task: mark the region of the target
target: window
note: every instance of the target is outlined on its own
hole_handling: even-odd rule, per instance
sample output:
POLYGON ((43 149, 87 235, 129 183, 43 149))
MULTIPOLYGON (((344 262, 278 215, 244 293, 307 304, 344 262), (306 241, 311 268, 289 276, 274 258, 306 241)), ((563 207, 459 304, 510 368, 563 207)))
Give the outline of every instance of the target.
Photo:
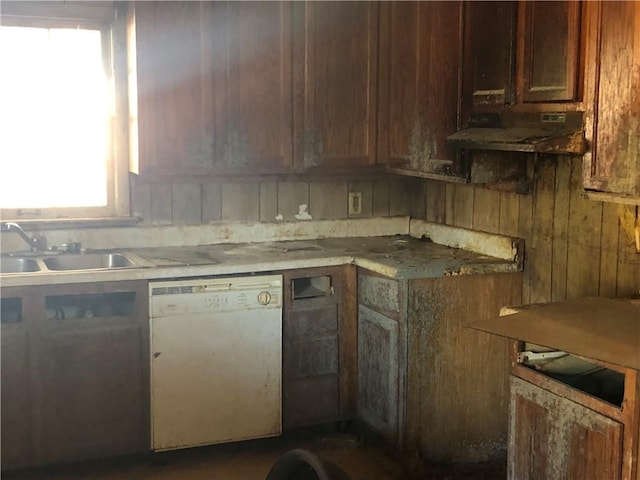
POLYGON ((128 206, 126 129, 120 127, 122 120, 115 116, 123 99, 115 87, 118 74, 126 76, 126 72, 115 72, 114 49, 115 11, 102 5, 94 6, 88 3, 76 5, 33 2, 14 2, 14 10, 29 8, 28 12, 20 11, 15 14, 3 2, 2 23, 0 27, 0 102, 0 176, 2 183, 0 190, 0 204, 3 219, 16 218, 104 217, 126 215, 128 206))

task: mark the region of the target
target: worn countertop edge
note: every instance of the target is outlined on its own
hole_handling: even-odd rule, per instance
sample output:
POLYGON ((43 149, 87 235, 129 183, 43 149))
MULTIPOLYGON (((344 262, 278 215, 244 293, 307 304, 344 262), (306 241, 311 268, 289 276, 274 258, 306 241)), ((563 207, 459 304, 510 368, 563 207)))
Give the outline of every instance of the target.
POLYGON ((440 224, 418 219, 411 219, 409 226, 409 235, 414 238, 429 238, 435 243, 454 248, 458 248, 501 259, 515 261, 520 263, 524 244, 523 239, 480 231, 440 224))
POLYGON ((457 269, 453 268, 426 268, 419 271, 403 272, 381 260, 348 255, 344 256, 321 256, 302 259, 290 259, 265 262, 253 262, 249 268, 247 264, 216 264, 173 266, 146 266, 133 268, 55 272, 48 271, 31 273, 27 275, 10 274, 0 277, 0 288, 44 285, 138 280, 163 280, 177 278, 188 278, 274 272, 297 269, 351 265, 366 269, 384 276, 397 279, 434 278, 478 274, 514 273, 520 271, 518 265, 512 262, 506 263, 493 262, 467 266, 457 269))

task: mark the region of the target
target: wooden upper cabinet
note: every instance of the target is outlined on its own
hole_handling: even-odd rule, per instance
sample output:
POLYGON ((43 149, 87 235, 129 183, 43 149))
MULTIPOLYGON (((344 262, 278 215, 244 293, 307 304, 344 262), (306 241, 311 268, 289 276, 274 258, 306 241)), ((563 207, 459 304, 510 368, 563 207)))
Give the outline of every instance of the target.
POLYGON ((297 10, 295 26, 304 25, 304 38, 300 39, 297 31, 295 35, 296 50, 304 60, 296 72, 296 78, 303 84, 296 87, 296 96, 299 101, 296 116, 297 146, 295 158, 304 167, 354 167, 374 164, 376 155, 376 124, 378 17, 379 4, 375 2, 340 1, 336 2, 309 2, 292 4, 297 10))
POLYGON ((577 100, 577 74, 580 39, 580 17, 581 3, 576 1, 528 1, 520 5, 521 24, 523 31, 523 60, 520 64, 521 69, 518 76, 522 83, 519 89, 523 102, 572 101, 577 100))
POLYGON ((139 173, 181 174, 232 173, 261 173, 284 170, 291 164, 293 143, 292 120, 293 115, 291 78, 292 72, 291 4, 275 2, 137 2, 129 23, 128 33, 131 116, 133 170, 139 173))
POLYGON ((198 150, 208 132, 205 128, 208 112, 205 90, 202 85, 202 59, 201 24, 203 19, 202 4, 186 2, 136 2, 135 13, 129 19, 128 28, 130 111, 130 134, 132 169, 137 173, 176 172, 182 173, 188 170, 209 167, 210 163, 198 150))
POLYGON ((587 114, 587 135, 591 143, 591 150, 584 156, 584 184, 587 189, 602 191, 622 197, 633 197, 636 204, 640 198, 640 2, 604 1, 600 2, 588 2, 585 6, 588 10, 587 88, 591 97, 587 114))
POLYGON ((514 101, 515 51, 516 37, 517 2, 511 1, 504 2, 496 1, 481 2, 471 1, 466 4, 465 25, 465 40, 463 90, 463 98, 467 110, 473 110, 477 107, 506 105, 514 101))
POLYGON ((459 24, 462 12, 462 2, 435 2, 380 2, 380 45, 378 127, 378 162, 393 167, 407 168, 425 172, 441 171, 444 166, 450 166, 455 158, 455 151, 446 142, 446 137, 457 130, 458 89, 460 46, 459 24))
POLYGON ((246 173, 265 173, 284 170, 291 165, 293 144, 292 63, 292 29, 291 4, 286 2, 209 2, 205 8, 206 27, 202 34, 205 39, 206 53, 203 58, 204 78, 213 82, 204 89, 211 92, 210 108, 213 113, 213 128, 208 128, 213 134, 213 163, 216 170, 239 171, 246 173))
POLYGON ((554 1, 532 1, 514 2, 467 2, 464 26, 465 34, 463 82, 463 111, 467 114, 477 112, 510 109, 517 111, 557 111, 559 103, 563 103, 562 110, 581 109, 582 96, 581 45, 582 2, 566 0, 554 1))

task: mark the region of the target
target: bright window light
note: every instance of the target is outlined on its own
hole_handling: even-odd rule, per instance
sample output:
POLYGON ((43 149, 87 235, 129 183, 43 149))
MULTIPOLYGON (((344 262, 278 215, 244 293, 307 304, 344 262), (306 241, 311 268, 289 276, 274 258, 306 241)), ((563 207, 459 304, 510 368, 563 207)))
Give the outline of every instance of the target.
POLYGON ((0 208, 98 207, 107 205, 107 164, 109 156, 109 127, 110 109, 109 84, 104 65, 100 30, 0 26, 0 208))

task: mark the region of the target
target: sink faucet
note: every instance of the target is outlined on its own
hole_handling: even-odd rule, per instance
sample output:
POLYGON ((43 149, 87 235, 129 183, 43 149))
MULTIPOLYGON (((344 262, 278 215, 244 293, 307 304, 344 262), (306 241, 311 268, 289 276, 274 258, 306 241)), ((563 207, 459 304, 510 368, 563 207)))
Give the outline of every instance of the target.
POLYGON ((18 223, 10 222, 2 222, 0 231, 5 232, 13 232, 18 234, 29 246, 32 251, 45 250, 45 241, 44 237, 39 237, 35 236, 31 237, 25 233, 18 223))

